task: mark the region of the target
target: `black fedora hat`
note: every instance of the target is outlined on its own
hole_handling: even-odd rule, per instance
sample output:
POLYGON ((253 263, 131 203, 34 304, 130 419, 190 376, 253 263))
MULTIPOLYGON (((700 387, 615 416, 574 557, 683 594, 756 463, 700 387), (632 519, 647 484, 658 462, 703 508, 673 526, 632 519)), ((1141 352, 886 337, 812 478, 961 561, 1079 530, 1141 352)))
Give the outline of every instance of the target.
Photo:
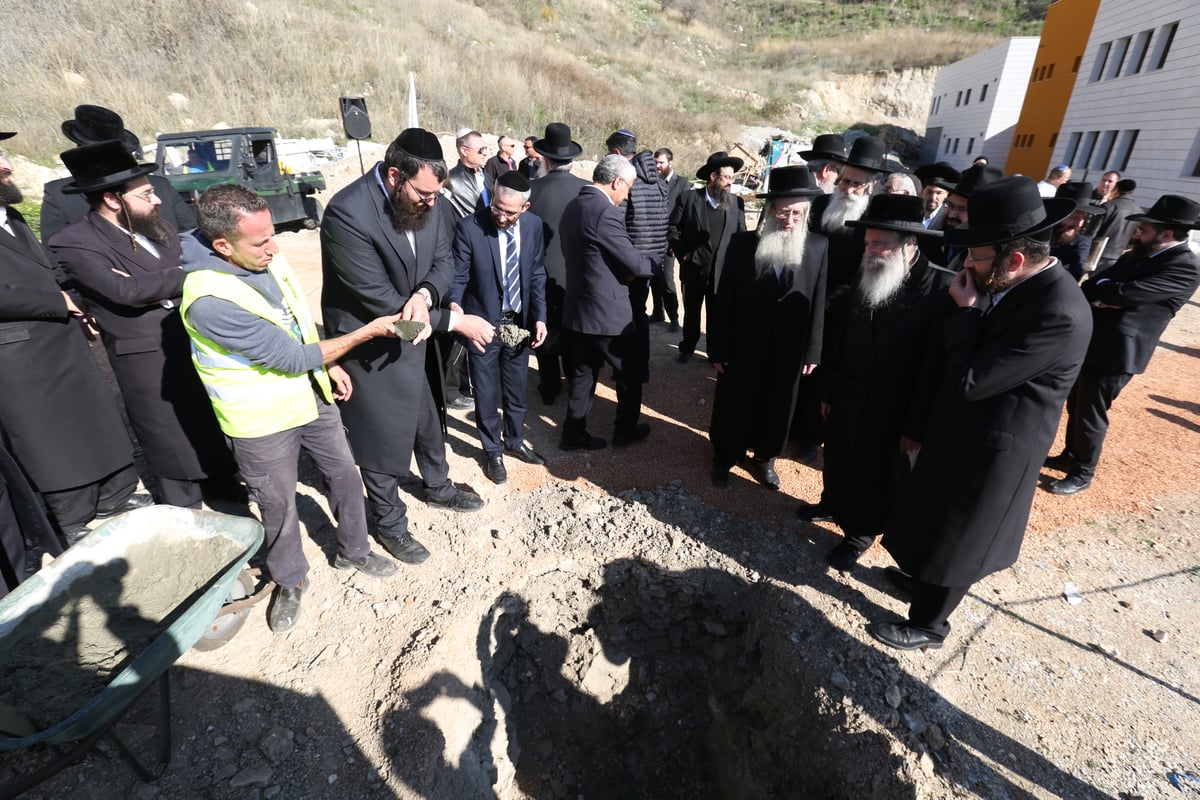
POLYGON ((999 168, 989 166, 985 164, 976 164, 963 171, 960 181, 949 190, 951 194, 956 194, 968 199, 975 190, 1005 178, 1005 173, 999 168))
POLYGON ((966 227, 953 228, 945 231, 944 240, 951 246, 969 248, 996 244, 1020 238, 1048 240, 1053 228, 1075 210, 1075 200, 1059 198, 1042 198, 1034 180, 1026 176, 1013 176, 998 180, 976 189, 969 198, 969 219, 966 227))
POLYGON ((943 231, 926 229, 923 223, 923 202, 920 197, 908 195, 888 194, 872 195, 865 213, 859 220, 845 222, 848 227, 888 230, 911 234, 940 238, 943 231))
POLYGON ((140 142, 137 136, 125 128, 122 117, 115 112, 101 106, 84 104, 77 106, 74 111, 74 118, 63 122, 61 128, 64 135, 77 145, 85 145, 111 140, 120 140, 128 153, 140 151, 140 142))
POLYGON ((6 140, 15 136, 17 132, 6 132, 0 131, 0 140, 6 140))
POLYGON ((719 170, 727 166, 732 167, 735 172, 741 169, 744 163, 742 159, 730 155, 724 151, 717 151, 708 156, 706 163, 697 170, 696 175, 698 179, 707 181, 713 170, 719 170))
POLYGON ((1091 214, 1101 213, 1105 210, 1103 204, 1098 203, 1093 200, 1094 185, 1088 182, 1079 182, 1073 181, 1064 183, 1057 187, 1054 197, 1069 199, 1076 203, 1076 210, 1085 211, 1091 214))
POLYGON ((575 159, 583 152, 583 148, 571 138, 572 134, 570 127, 564 123, 558 122, 553 122, 546 125, 544 137, 535 141, 533 147, 535 151, 549 159, 560 161, 569 161, 575 159))
POLYGON ((440 161, 444 159, 443 151, 436 135, 426 130, 419 128, 407 128, 400 133, 391 145, 414 157, 426 161, 440 161))
POLYGON ((756 195, 759 198, 802 198, 819 196, 825 194, 816 184, 808 167, 803 165, 796 165, 772 169, 770 173, 767 191, 756 195))
POLYGON ((931 186, 942 189, 948 192, 953 191, 956 185, 962 178, 962 173, 946 162, 938 162, 931 164, 927 164, 917 168, 914 173, 921 181, 924 186, 931 186))
POLYGON ((154 171, 155 164, 139 164, 125 147, 125 143, 118 139, 85 145, 63 152, 60 157, 75 180, 62 187, 63 194, 78 194, 113 189, 129 181, 154 171))
POLYGON ((1200 204, 1182 196, 1169 194, 1161 196, 1152 207, 1143 213, 1131 215, 1126 219, 1136 222, 1146 222, 1178 229, 1200 229, 1200 204))
POLYGON ((846 159, 846 147, 843 134, 819 134, 814 140, 811 149, 799 152, 800 156, 807 161, 816 160, 832 160, 840 163, 846 159))
POLYGON ((896 170, 888 164, 885 158, 886 152, 886 146, 882 140, 875 137, 865 136, 856 140, 851 147, 849 155, 843 160, 843 164, 873 172, 891 172, 896 170))

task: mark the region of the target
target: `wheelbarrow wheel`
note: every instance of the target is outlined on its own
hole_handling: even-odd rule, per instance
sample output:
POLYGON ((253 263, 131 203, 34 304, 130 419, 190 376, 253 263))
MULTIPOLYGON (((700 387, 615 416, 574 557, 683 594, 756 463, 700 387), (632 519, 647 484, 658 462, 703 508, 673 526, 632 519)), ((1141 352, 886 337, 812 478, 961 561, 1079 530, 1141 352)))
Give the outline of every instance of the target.
MULTIPOLYGON (((250 610, 248 607, 231 612, 221 611, 193 647, 200 651, 212 651, 225 645, 236 635, 245 622, 250 610)), ((236 577, 230 589, 226 605, 251 597, 255 591, 255 579, 248 570, 243 569, 236 577)))

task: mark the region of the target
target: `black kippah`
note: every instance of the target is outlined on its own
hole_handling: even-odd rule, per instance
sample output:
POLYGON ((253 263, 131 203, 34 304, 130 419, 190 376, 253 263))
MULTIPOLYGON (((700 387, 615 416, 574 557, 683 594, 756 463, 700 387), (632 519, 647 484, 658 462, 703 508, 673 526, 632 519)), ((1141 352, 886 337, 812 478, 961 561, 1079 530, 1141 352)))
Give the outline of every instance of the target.
POLYGON ((422 160, 435 161, 443 159, 442 149, 436 136, 431 132, 418 128, 410 128, 401 132, 393 144, 412 156, 422 160))
POLYGON ((510 170, 500 175, 497 179, 497 185, 522 193, 526 192, 530 190, 530 184, 528 180, 520 171, 510 170))

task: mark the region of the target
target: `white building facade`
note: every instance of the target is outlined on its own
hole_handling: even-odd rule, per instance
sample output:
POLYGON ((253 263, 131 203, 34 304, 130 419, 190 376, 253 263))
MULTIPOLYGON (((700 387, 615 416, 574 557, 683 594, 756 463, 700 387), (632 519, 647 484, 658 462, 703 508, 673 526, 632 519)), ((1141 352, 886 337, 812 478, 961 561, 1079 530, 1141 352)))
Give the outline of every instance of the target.
POLYGON ((1039 37, 1017 37, 988 50, 942 68, 936 79, 921 157, 922 163, 945 161, 961 171, 982 155, 993 165, 1003 167, 1011 144, 1014 130, 1020 114, 1039 41, 1039 37))

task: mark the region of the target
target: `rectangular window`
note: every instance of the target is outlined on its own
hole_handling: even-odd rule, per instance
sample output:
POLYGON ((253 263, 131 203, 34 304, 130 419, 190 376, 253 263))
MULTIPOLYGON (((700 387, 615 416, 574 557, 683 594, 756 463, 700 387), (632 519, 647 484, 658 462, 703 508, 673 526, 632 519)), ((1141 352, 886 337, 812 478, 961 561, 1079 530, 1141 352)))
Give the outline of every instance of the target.
POLYGON ((1051 63, 1047 68, 1047 71, 1045 76, 1047 80, 1048 79, 1052 78, 1055 64, 1051 63))
POLYGON ((1096 58, 1090 78, 1088 82, 1096 82, 1100 80, 1106 65, 1110 53, 1112 42, 1101 43, 1098 49, 1096 58))
POLYGON ((1048 147, 1052 150, 1056 145, 1058 137, 1058 133, 1056 132, 1051 134, 1048 147))
POLYGON ((981 103, 986 100, 988 90, 989 86, 988 84, 984 84, 981 88, 979 99, 981 103))
POLYGON ((1073 74, 1077 74, 1081 66, 1082 56, 1076 56, 1073 62, 1071 73, 1073 74))
POLYGON ((1138 130, 1127 130, 1122 133, 1119 147, 1118 147, 1116 156, 1113 161, 1113 168, 1119 171, 1126 171, 1137 140, 1139 132, 1138 130))
POLYGON ((1105 131, 1099 136, 1092 161, 1092 168, 1098 170, 1102 170, 1106 168, 1114 146, 1117 134, 1115 130, 1105 131))
POLYGON ((958 107, 961 105, 962 97, 962 90, 958 91, 955 106, 958 107))
POLYGON ((968 143, 966 153, 971 154, 973 150, 974 141, 975 141, 974 137, 970 137, 968 143))
POLYGON ((1063 163, 1071 164, 1075 163, 1075 159, 1082 135, 1078 132, 1074 132, 1069 135, 1068 141, 1064 155, 1063 163))
POLYGON ((1076 154, 1076 159, 1070 164, 1073 168, 1082 169, 1089 163, 1095 144, 1098 132, 1093 131, 1084 133, 1078 150, 1076 154))
POLYGON ((1135 74, 1141 71, 1148 51, 1148 47, 1153 30, 1147 30, 1138 34, 1133 43, 1132 48, 1124 74, 1128 76, 1135 74))
POLYGON ((1165 64, 1177 30, 1179 22, 1175 22, 1161 28, 1159 34, 1154 56, 1152 57, 1150 71, 1162 69, 1165 64))
POLYGON ((1131 37, 1124 37, 1114 42, 1109 63, 1104 76, 1106 80, 1115 78, 1119 76, 1120 72, 1131 42, 1131 37))
POLYGON ((972 89, 968 88, 966 91, 964 98, 964 105, 969 104, 971 95, 972 89))
POLYGON ((952 151, 953 155, 958 153, 960 139, 955 137, 952 151))
POLYGON ((950 154, 951 140, 948 136, 945 143, 945 154, 950 154))

